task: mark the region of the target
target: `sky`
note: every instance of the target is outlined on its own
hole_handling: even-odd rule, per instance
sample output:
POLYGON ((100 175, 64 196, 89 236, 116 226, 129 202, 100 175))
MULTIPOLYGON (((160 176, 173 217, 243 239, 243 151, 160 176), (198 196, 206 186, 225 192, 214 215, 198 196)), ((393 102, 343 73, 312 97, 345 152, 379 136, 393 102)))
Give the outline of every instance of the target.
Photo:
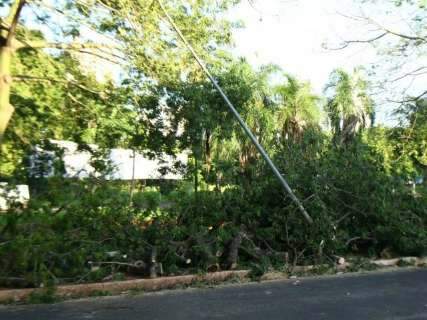
MULTIPOLYGON (((245 27, 234 32, 235 47, 233 51, 236 56, 244 56, 252 64, 256 66, 272 63, 280 66, 286 71, 295 75, 300 79, 310 81, 315 92, 321 94, 328 80, 329 74, 336 68, 342 68, 350 72, 357 66, 367 66, 373 63, 382 63, 383 57, 377 54, 377 50, 369 44, 352 45, 344 50, 335 50, 325 49, 324 43, 330 48, 339 47, 339 43, 345 40, 363 39, 368 38, 372 34, 370 29, 348 17, 363 13, 374 17, 383 23, 400 31, 406 27, 403 17, 406 8, 394 10, 394 14, 390 14, 385 5, 364 3, 359 0, 243 0, 240 4, 228 13, 230 19, 243 21, 245 27)), ((393 122, 390 105, 377 105, 377 121, 387 124, 393 122)))
POLYGON ((349 14, 358 10, 358 6, 355 0, 259 0, 250 5, 249 1, 245 0, 230 12, 230 19, 241 19, 246 27, 235 31, 234 37, 236 47, 234 51, 236 55, 245 56, 252 64, 257 65, 272 63, 278 64, 287 71, 301 78, 311 82, 316 92, 321 93, 331 71, 336 68, 340 67, 351 70, 356 66, 372 61, 375 57, 375 51, 366 47, 359 47, 338 51, 324 49, 322 45, 326 43, 336 43, 345 32, 346 37, 350 37, 351 21, 338 13, 349 14))

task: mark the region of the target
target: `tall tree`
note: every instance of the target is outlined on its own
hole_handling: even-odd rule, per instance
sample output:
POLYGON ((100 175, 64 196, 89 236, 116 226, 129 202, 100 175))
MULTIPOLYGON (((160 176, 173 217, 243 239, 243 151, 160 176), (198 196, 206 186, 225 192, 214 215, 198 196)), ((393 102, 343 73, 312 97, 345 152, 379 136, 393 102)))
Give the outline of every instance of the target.
POLYGON ((111 81, 98 82, 94 73, 85 72, 77 59, 66 52, 56 56, 52 56, 42 51, 34 51, 30 49, 20 50, 15 54, 11 72, 14 74, 15 81, 10 93, 10 100, 16 110, 10 122, 9 128, 6 132, 1 146, 0 169, 1 176, 8 176, 12 174, 25 173, 23 160, 28 153, 35 145, 42 144, 48 139, 71 140, 83 145, 93 143, 106 147, 126 145, 130 134, 129 125, 135 120, 135 111, 125 107, 127 101, 123 98, 124 90, 118 87, 111 81))
MULTIPOLYGON (((169 26, 164 21, 157 1, 143 0, 139 1, 121 0, 116 1, 104 0, 89 1, 83 0, 52 1, 46 0, 27 1, 23 0, 7 0, 2 3, 8 13, 1 21, 0 56, 0 111, 1 117, 0 138, 2 138, 13 112, 13 108, 10 103, 10 92, 12 84, 11 66, 14 53, 29 48, 36 50, 50 48, 60 52, 68 51, 95 56, 102 60, 120 64, 122 69, 128 71, 129 78, 139 73, 146 79, 165 83, 178 80, 185 73, 197 72, 193 64, 186 63, 190 58, 189 54, 179 46, 169 26), (22 26, 28 25, 45 31, 45 37, 34 42, 22 26)), ((185 4, 179 1, 169 0, 166 5, 186 35, 196 48, 211 54, 219 45, 230 41, 230 23, 218 16, 236 1, 226 0, 214 2, 206 0, 200 1, 191 1, 185 4)), ((54 79, 57 81, 72 82, 67 79, 54 79)), ((101 66, 108 68, 108 63, 101 66)))
MULTIPOLYGON (((239 157, 241 167, 245 168, 258 157, 256 150, 244 134, 229 112, 222 99, 217 93, 211 83, 205 80, 184 82, 179 85, 167 88, 166 106, 172 116, 170 126, 173 130, 169 132, 181 148, 188 148, 193 150, 193 154, 198 160, 203 160, 206 171, 209 175, 214 158, 216 163, 229 160, 227 154, 235 160, 239 157), (231 140, 236 142, 224 147, 231 140)), ((229 57, 224 57, 220 63, 213 64, 212 68, 217 80, 262 144, 268 141, 266 132, 272 136, 273 120, 270 105, 272 105, 271 96, 267 91, 272 89, 267 84, 267 70, 257 72, 244 60, 233 60, 229 57)), ((234 165, 238 165, 237 161, 234 165)))
POLYGON ((336 143, 339 145, 350 141, 355 135, 363 129, 370 126, 373 120, 373 104, 371 99, 367 93, 367 83, 362 77, 360 71, 356 69, 351 75, 344 70, 338 69, 332 72, 329 82, 325 89, 328 101, 327 100, 326 108, 336 143))
POLYGON ((321 98, 312 93, 311 88, 309 83, 300 82, 294 77, 289 75, 285 75, 285 82, 282 84, 275 87, 274 90, 278 105, 277 120, 282 139, 289 139, 295 142, 299 141, 302 137, 304 130, 311 126, 318 126, 321 119, 319 104, 321 98))

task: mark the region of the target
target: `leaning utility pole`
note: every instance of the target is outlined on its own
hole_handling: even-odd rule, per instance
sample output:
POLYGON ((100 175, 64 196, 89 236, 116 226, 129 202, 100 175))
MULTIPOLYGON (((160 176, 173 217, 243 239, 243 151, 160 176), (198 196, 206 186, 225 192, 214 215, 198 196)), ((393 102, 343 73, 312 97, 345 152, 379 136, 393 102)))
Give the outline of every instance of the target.
POLYGON ((172 26, 194 58, 219 93, 245 132, 272 170, 274 174, 278 179, 291 198, 295 203, 307 221, 311 224, 313 221, 298 198, 296 196, 287 182, 277 168, 265 150, 251 131, 229 99, 195 51, 186 39, 169 14, 163 4, 161 0, 157 0, 161 9, 172 26))

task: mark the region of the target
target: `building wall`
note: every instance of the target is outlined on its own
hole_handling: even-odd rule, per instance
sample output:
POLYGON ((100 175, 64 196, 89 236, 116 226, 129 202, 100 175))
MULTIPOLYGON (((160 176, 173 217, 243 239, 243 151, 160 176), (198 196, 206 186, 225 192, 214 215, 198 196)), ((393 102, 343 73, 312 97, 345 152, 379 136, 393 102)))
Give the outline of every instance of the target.
MULTIPOLYGON (((182 179, 181 174, 172 172, 162 175, 159 170, 164 167, 170 168, 174 168, 174 163, 178 161, 186 166, 188 159, 188 155, 184 153, 180 154, 175 158, 165 155, 160 159, 150 159, 141 153, 136 153, 135 162, 134 178, 138 180, 153 179, 167 180, 170 179, 177 180, 182 179)), ((85 178, 93 175, 97 175, 94 169, 91 165, 91 153, 87 151, 80 151, 76 143, 69 141, 52 140, 50 141, 64 151, 62 159, 65 170, 64 177, 75 178, 85 178)), ((105 178, 113 180, 131 180, 133 175, 133 151, 129 149, 114 148, 116 149, 111 149, 107 158, 108 159, 114 171, 105 178)), ((43 176, 48 177, 54 175, 53 165, 54 167, 55 153, 52 151, 46 151, 36 147, 36 152, 31 158, 31 166, 30 170, 34 176, 40 176, 37 169, 38 167, 43 166, 44 172, 43 176)), ((95 145, 90 147, 96 149, 95 145)))

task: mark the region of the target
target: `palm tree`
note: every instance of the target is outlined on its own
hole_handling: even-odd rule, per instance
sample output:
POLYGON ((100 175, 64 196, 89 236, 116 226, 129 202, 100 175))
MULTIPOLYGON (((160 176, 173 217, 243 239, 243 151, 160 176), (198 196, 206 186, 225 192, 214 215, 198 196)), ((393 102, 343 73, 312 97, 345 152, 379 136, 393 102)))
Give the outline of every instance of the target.
POLYGON ((320 98, 312 93, 310 83, 301 82, 289 75, 285 75, 286 79, 286 83, 276 86, 274 90, 275 95, 275 99, 278 105, 278 111, 276 114, 277 125, 282 139, 290 139, 295 142, 299 141, 302 137, 304 131, 309 127, 318 125, 321 117, 321 113, 318 106, 320 98))
MULTIPOLYGON (((262 145, 268 149, 273 145, 271 142, 274 137, 275 122, 273 113, 275 104, 272 100, 272 93, 269 81, 279 69, 273 65, 264 66, 259 70, 254 70, 245 60, 240 60, 234 64, 224 73, 219 75, 219 80, 230 98, 238 108, 246 123, 262 145)), ((238 160, 241 171, 248 179, 251 175, 251 169, 256 163, 259 156, 257 149, 237 124, 235 121, 231 121, 231 126, 226 126, 226 118, 223 117, 219 120, 221 128, 212 134, 211 153, 216 158, 216 162, 231 161, 238 160)))
POLYGON ((329 84, 325 87, 325 92, 328 97, 326 108, 336 143, 340 145, 348 142, 352 140, 358 132, 372 125, 373 120, 373 102, 367 92, 367 83, 363 78, 359 69, 355 69, 351 75, 344 70, 338 69, 331 73, 329 84))

